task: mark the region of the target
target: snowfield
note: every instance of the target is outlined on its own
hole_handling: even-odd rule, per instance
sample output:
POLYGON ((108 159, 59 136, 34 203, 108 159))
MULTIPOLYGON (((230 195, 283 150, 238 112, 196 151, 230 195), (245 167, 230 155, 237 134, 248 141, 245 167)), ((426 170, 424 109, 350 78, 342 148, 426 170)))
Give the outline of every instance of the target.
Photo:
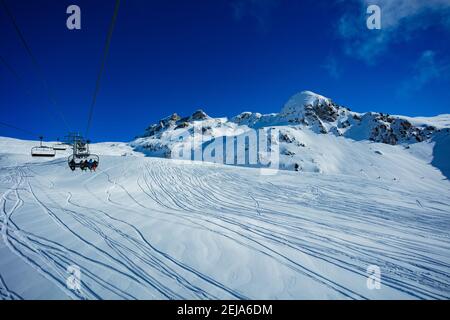
POLYGON ((300 172, 281 170, 273 176, 260 175, 258 169, 215 164, 145 157, 124 143, 104 143, 91 146, 91 152, 102 155, 98 172, 71 172, 66 163, 67 152, 52 160, 30 159, 29 150, 35 143, 0 137, 0 228, 0 297, 6 299, 449 299, 450 293, 450 182, 432 163, 434 143, 429 141, 414 144, 409 148, 318 134, 303 129, 304 140, 313 148, 310 157, 322 157, 324 165, 329 158, 329 173, 300 172), (81 290, 71 290, 67 285, 69 265, 81 268, 81 290), (381 269, 381 289, 369 290, 367 268, 374 265, 381 269))
POLYGON ((185 118, 174 114, 147 128, 145 134, 129 143, 102 143, 91 145, 91 152, 100 156, 98 172, 71 172, 66 162, 71 150, 58 153, 55 159, 31 159, 30 150, 37 142, 0 138, 0 297, 4 299, 450 299, 450 115, 416 118, 371 112, 357 113, 313 92, 304 91, 292 96, 279 113, 267 114, 245 112, 233 118, 212 118, 200 110, 185 118), (245 139, 256 130, 270 133, 270 153, 276 150, 278 170, 262 173, 267 154, 258 149, 255 163, 245 163, 253 147, 265 144, 245 139), (175 160, 179 146, 186 151, 184 160, 175 160), (234 140, 242 152, 234 153, 234 140), (213 144, 227 139, 225 146, 213 144))

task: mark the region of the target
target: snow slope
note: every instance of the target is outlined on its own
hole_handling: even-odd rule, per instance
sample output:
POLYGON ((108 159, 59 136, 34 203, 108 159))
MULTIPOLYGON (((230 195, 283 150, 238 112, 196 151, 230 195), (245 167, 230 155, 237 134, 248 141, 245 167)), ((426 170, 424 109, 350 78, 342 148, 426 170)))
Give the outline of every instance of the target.
POLYGON ((215 299, 450 299, 450 183, 432 162, 446 159, 435 157, 434 150, 439 145, 444 156, 448 149, 448 136, 444 133, 429 140, 405 146, 352 140, 343 136, 315 133, 311 128, 291 129, 285 127, 294 138, 305 143, 307 150, 298 159, 320 168, 323 173, 284 170, 273 176, 260 175, 257 169, 217 164, 144 157, 126 144, 109 143, 91 146, 91 151, 101 155, 100 167, 97 173, 69 171, 64 153, 52 160, 29 158, 29 149, 33 142, 0 138, 0 231, 0 297, 6 299, 215 299), (82 287, 75 291, 66 287, 67 266, 80 266, 82 287), (369 290, 367 286, 367 269, 371 264, 381 268, 381 290, 369 290))

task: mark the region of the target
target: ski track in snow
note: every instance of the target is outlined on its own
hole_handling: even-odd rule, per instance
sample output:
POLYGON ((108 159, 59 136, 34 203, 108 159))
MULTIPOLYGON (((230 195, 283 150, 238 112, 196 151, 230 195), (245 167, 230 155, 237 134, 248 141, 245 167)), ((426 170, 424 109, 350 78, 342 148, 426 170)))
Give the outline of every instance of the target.
POLYGON ((438 194, 433 190, 418 193, 392 182, 388 184, 365 178, 334 176, 281 174, 284 179, 259 176, 258 170, 169 161, 165 159, 108 157, 96 173, 70 172, 63 160, 4 167, 0 169, 1 214, 0 223, 3 244, 9 253, 8 260, 23 267, 29 279, 39 278, 42 293, 18 283, 8 268, 12 263, 0 263, 0 298, 7 299, 46 297, 50 290, 57 290, 57 297, 73 299, 212 299, 321 298, 358 299, 387 298, 450 299, 450 195, 445 192, 438 194), (382 271, 382 290, 368 290, 366 286, 368 265, 378 265, 382 271), (82 290, 69 290, 66 285, 68 265, 80 265, 82 290))

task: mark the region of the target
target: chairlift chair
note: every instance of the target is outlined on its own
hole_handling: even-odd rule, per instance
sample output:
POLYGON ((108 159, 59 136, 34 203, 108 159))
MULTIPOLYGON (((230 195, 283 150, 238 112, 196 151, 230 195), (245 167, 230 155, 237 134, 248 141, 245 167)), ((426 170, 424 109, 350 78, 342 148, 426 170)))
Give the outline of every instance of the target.
POLYGON ((70 156, 69 155, 68 162, 69 168, 73 171, 77 170, 75 169, 77 168, 81 168, 84 161, 90 162, 89 161, 91 160, 96 163, 98 168, 99 162, 99 156, 95 154, 75 154, 70 156))
POLYGON ((53 150, 58 151, 66 151, 68 147, 68 146, 62 143, 58 143, 54 145, 53 146, 53 150))
POLYGON ((58 138, 57 140, 58 142, 53 145, 53 150, 58 151, 66 151, 68 147, 68 145, 66 143, 58 141, 60 140, 58 138))
POLYGON ((73 155, 68 157, 68 163, 69 167, 73 172, 77 168, 84 169, 84 163, 91 161, 96 163, 97 168, 99 164, 99 156, 95 154, 91 154, 89 150, 89 145, 90 141, 84 139, 78 135, 73 141, 73 155))
POLYGON ((40 137, 40 145, 32 148, 31 151, 31 156, 34 157, 55 157, 56 153, 56 152, 53 148, 48 146, 44 146, 42 143, 43 137, 40 137))

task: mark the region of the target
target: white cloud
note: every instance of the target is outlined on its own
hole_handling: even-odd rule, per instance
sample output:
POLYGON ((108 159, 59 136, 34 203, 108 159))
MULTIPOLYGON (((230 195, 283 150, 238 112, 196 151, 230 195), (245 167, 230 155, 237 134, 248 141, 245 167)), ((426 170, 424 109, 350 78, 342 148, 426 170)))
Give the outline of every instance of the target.
POLYGON ((394 42, 413 40, 415 31, 423 30, 436 25, 450 31, 450 0, 353 0, 361 10, 357 13, 353 12, 349 12, 342 16, 339 21, 337 26, 339 36, 343 39, 344 49, 345 53, 356 58, 361 59, 369 63, 374 63, 379 56, 388 49, 390 44, 394 42), (366 27, 366 20, 368 16, 366 12, 367 7, 373 4, 378 5, 381 9, 381 30, 368 30, 366 27))
POLYGON ((339 79, 341 74, 341 71, 339 66, 334 56, 329 55, 331 56, 328 56, 324 63, 321 67, 325 70, 327 71, 331 78, 335 79, 339 79))
POLYGON ((399 96, 405 96, 409 94, 420 90, 433 81, 443 79, 441 78, 447 77, 450 71, 450 65, 448 61, 438 59, 436 52, 431 50, 427 50, 422 53, 415 64, 412 75, 401 86, 398 92, 399 96))

